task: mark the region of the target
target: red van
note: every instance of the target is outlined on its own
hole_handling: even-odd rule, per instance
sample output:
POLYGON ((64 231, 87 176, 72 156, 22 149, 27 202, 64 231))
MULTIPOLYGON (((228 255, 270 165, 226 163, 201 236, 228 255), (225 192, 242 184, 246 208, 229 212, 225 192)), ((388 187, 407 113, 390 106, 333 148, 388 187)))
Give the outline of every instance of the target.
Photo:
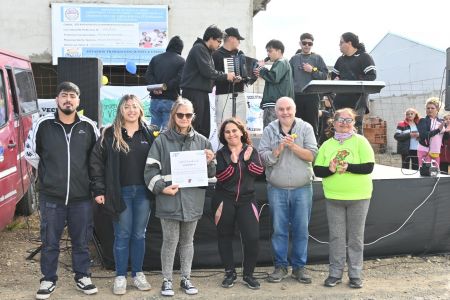
POLYGON ((20 214, 29 215, 35 210, 37 203, 34 188, 34 177, 32 168, 26 161, 24 157, 24 144, 33 121, 39 117, 36 89, 30 61, 26 58, 0 49, 0 231, 12 221, 16 211, 20 214))

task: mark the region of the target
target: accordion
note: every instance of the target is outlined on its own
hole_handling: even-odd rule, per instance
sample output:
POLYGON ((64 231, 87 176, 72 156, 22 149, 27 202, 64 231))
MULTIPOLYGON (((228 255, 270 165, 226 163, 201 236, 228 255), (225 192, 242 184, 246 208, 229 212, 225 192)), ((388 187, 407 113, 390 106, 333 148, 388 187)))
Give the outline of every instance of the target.
POLYGON ((258 67, 258 60, 241 54, 226 58, 224 58, 224 69, 225 73, 234 72, 236 76, 241 77, 244 83, 249 84, 253 84, 257 80, 257 76, 253 75, 253 70, 258 67))

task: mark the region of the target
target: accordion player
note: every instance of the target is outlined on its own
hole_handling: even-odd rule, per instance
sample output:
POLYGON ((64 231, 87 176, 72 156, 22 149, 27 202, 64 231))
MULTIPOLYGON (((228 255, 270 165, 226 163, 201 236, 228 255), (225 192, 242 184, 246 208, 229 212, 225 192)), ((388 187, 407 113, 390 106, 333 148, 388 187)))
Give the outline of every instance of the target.
POLYGON ((258 77, 253 74, 253 70, 258 67, 258 60, 241 54, 237 54, 237 55, 229 57, 223 59, 224 63, 224 69, 225 73, 234 72, 236 76, 240 78, 245 84, 250 85, 254 83, 258 77))

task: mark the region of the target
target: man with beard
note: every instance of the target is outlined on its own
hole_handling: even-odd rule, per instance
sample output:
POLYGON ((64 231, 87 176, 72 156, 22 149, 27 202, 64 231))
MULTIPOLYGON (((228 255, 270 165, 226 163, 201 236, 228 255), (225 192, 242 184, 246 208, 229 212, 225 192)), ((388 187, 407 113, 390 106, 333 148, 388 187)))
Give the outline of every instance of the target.
POLYGON ((57 271, 61 236, 67 224, 72 246, 72 266, 77 289, 88 295, 97 293, 97 288, 91 281, 89 269, 90 261, 88 244, 92 235, 93 223, 93 202, 90 195, 88 167, 89 155, 100 133, 94 122, 86 117, 78 115, 76 111, 80 102, 80 91, 78 86, 70 82, 63 82, 58 86, 56 99, 57 111, 53 114, 49 114, 38 119, 33 125, 26 142, 25 158, 37 171, 38 175, 42 248, 40 264, 43 276, 40 281, 40 287, 36 295, 36 299, 47 299, 54 292, 58 278, 57 271))

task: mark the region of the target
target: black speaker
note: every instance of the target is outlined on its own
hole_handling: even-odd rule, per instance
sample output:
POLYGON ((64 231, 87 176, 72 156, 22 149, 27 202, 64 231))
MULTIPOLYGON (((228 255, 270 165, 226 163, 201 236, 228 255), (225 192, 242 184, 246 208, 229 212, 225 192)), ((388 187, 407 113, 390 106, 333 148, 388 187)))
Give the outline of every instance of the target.
POLYGON ((100 92, 102 72, 103 68, 102 61, 97 58, 63 58, 58 58, 57 74, 57 83, 60 84, 61 82, 68 81, 72 82, 78 86, 81 92, 80 99, 80 105, 79 110, 84 110, 84 115, 100 124, 101 124, 100 101, 100 92))
POLYGON ((446 88, 445 97, 445 109, 446 111, 450 111, 450 48, 447 48, 446 53, 446 83, 445 90, 446 88))

